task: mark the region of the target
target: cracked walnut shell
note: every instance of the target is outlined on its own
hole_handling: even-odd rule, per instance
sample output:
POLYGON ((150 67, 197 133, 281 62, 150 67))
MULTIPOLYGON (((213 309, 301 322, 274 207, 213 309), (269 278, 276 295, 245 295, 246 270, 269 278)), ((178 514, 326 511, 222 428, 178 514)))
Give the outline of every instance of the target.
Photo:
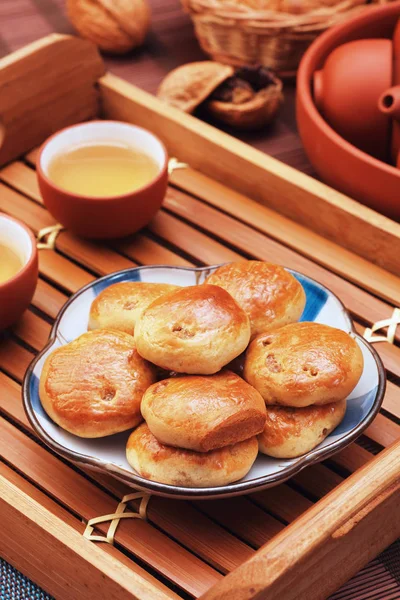
POLYGON ((160 86, 157 94, 160 99, 177 108, 185 112, 191 113, 224 81, 234 74, 234 68, 214 61, 203 61, 185 64, 173 70, 165 77, 160 86))
POLYGON ((270 70, 263 67, 244 67, 236 71, 233 77, 223 83, 211 96, 206 105, 207 111, 216 119, 237 129, 249 130, 264 126, 270 123, 274 118, 283 100, 282 90, 283 86, 282 81, 273 74, 270 70))
POLYGON ((219 121, 238 129, 252 129, 268 124, 274 117, 283 99, 282 88, 282 83, 270 70, 263 67, 244 67, 235 71, 233 67, 212 61, 205 61, 186 64, 171 71, 162 82, 158 91, 158 97, 173 106, 191 114, 201 105, 207 113, 219 121))
POLYGON ((147 0, 67 0, 67 11, 71 22, 81 36, 89 40, 106 52, 122 54, 142 44, 150 24, 150 11, 147 0))

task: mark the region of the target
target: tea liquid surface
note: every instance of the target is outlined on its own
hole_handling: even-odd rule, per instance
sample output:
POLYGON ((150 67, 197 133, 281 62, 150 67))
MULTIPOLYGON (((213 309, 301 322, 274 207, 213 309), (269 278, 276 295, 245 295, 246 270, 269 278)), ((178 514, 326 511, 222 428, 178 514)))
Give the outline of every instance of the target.
POLYGON ((86 145, 72 147, 69 151, 55 156, 49 164, 49 178, 62 189, 80 195, 99 197, 107 197, 125 194, 140 188, 154 179, 160 169, 154 159, 139 149, 128 146, 108 143, 100 144, 86 145))

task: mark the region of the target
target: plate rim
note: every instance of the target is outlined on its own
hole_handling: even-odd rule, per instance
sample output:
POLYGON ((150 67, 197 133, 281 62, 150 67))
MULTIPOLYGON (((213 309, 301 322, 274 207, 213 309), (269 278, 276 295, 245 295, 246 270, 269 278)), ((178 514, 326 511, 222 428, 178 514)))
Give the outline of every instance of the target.
POLYGON ((112 475, 128 484, 155 494, 169 497, 185 499, 198 499, 230 497, 268 488, 288 480, 306 467, 327 458, 356 440, 375 418, 381 408, 386 388, 386 372, 381 358, 373 346, 356 331, 350 315, 340 298, 327 287, 307 275, 295 270, 283 267, 289 271, 309 280, 326 291, 338 301, 348 325, 350 335, 361 342, 372 355, 376 363, 378 374, 377 392, 370 411, 366 417, 343 438, 321 448, 317 447, 304 455, 294 464, 273 475, 264 475, 248 481, 236 482, 216 487, 192 488, 151 481, 134 472, 130 473, 123 468, 95 457, 79 453, 64 447, 51 437, 39 422, 30 400, 29 385, 36 365, 57 340, 57 334, 61 319, 70 305, 76 301, 79 296, 99 282, 106 280, 113 276, 135 271, 159 269, 170 269, 188 271, 193 273, 213 270, 226 263, 201 267, 189 267, 169 265, 145 265, 112 272, 90 282, 75 292, 65 303, 58 313, 50 332, 46 345, 32 360, 25 373, 22 386, 22 395, 24 410, 32 427, 40 439, 55 452, 70 462, 112 475))

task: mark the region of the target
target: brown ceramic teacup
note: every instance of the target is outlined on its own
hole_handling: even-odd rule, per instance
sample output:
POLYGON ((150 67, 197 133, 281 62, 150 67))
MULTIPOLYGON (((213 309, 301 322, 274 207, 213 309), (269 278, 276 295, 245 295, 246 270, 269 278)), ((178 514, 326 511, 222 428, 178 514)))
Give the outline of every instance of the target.
POLYGON ((102 239, 124 237, 137 231, 149 223, 162 204, 166 191, 168 179, 168 157, 165 147, 157 137, 145 129, 126 123, 115 121, 92 121, 65 128, 48 139, 41 148, 37 164, 38 181, 43 200, 50 213, 65 227, 78 235, 88 238, 98 238, 102 239), (70 192, 60 187, 49 177, 49 166, 54 157, 68 151, 75 146, 98 143, 103 144, 124 143, 140 149, 153 159, 157 166, 157 173, 147 184, 121 195, 112 195, 105 197, 99 197, 70 192))
POLYGON ((11 277, 0 283, 0 331, 13 324, 22 314, 29 305, 33 296, 37 284, 38 276, 38 255, 36 241, 30 229, 22 223, 11 217, 0 212, 0 244, 12 250, 19 259, 21 264, 20 269, 11 277))

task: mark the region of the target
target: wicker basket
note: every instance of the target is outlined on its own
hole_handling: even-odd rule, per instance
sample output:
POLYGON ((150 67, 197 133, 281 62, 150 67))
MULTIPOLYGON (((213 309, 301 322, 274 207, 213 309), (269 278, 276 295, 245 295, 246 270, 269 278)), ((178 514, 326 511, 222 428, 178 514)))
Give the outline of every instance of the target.
POLYGON ((196 35, 203 50, 215 60, 236 66, 254 64, 263 64, 284 75, 291 75, 295 73, 301 58, 306 49, 319 34, 335 24, 377 4, 385 4, 393 0, 374 0, 370 3, 365 0, 343 0, 336 5, 312 10, 303 14, 292 14, 270 10, 256 10, 243 4, 218 0, 182 0, 183 6, 190 14, 194 23, 196 35))

